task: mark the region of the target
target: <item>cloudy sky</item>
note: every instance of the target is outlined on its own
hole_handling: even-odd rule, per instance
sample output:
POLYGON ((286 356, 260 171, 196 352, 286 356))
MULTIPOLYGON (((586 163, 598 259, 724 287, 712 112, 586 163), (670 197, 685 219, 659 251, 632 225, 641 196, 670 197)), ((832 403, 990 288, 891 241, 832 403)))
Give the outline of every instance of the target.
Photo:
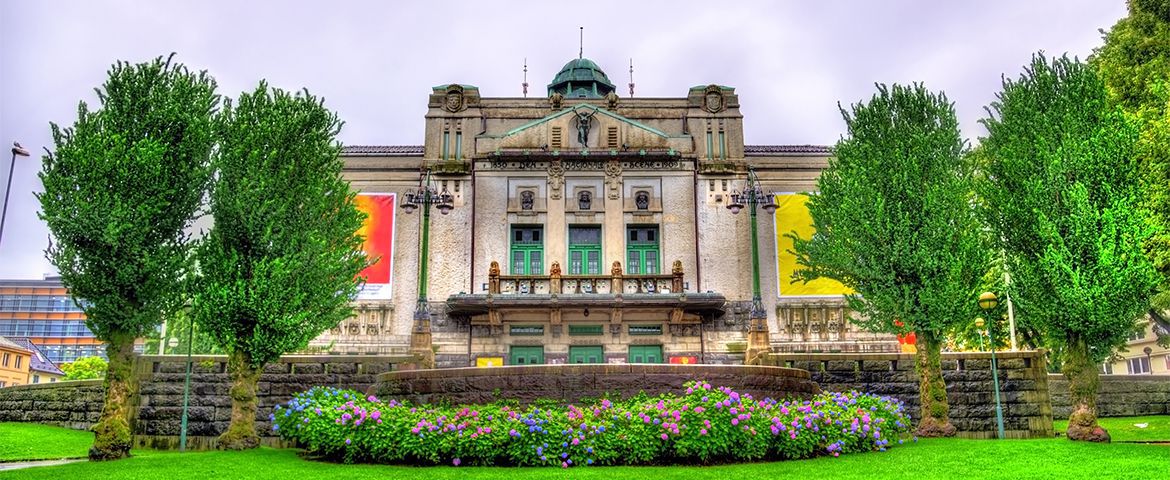
MULTIPOLYGON (((833 144, 844 130, 836 103, 850 104, 872 95, 874 83, 924 82, 929 88, 943 90, 955 102, 965 136, 973 139, 984 134, 977 121, 1000 87, 1001 75, 1017 76, 1034 51, 1085 57, 1100 43, 1099 28, 1108 28, 1126 14, 1124 0, 838 1, 594 1, 590 2, 490 1, 363 2, 351 1, 118 1, 0 0, 0 144, 19 141, 36 156, 17 159, 0 251, 0 278, 37 278, 54 270, 42 256, 49 232, 37 218, 39 151, 50 146, 49 123, 72 124, 80 99, 95 104, 93 89, 104 81, 108 66, 118 59, 138 62, 173 52, 189 67, 208 70, 217 80, 222 94, 236 96, 262 78, 283 89, 309 88, 347 121, 340 138, 346 144, 421 144, 427 96, 434 84, 457 83, 477 85, 484 96, 521 96, 522 64, 527 57, 530 95, 543 96, 546 85, 563 64, 578 54, 578 26, 585 26, 584 54, 603 67, 624 96, 632 57, 637 97, 680 97, 692 86, 716 83, 735 87, 740 97, 748 144, 833 144)), ((7 180, 9 154, 3 151, 0 181, 7 180)))

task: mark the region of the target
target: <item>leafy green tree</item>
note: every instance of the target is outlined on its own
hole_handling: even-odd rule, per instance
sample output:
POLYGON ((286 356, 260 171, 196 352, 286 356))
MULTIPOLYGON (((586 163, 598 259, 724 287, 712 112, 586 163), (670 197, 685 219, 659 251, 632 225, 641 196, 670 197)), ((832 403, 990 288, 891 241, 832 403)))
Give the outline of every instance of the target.
POLYGON ((1170 309, 1170 108, 1170 38, 1170 2, 1163 0, 1129 0, 1129 16, 1118 21, 1105 36, 1105 44, 1095 51, 1090 61, 1100 72, 1113 100, 1142 121, 1142 133, 1138 148, 1140 175, 1143 187, 1142 206, 1153 231, 1146 241, 1145 250, 1161 276, 1158 292, 1152 300, 1151 317, 1165 328, 1170 329, 1165 313, 1170 309))
POLYGON ((980 235, 982 230, 973 208, 972 169, 959 131, 952 103, 941 93, 934 93, 917 83, 911 86, 877 86, 878 92, 866 103, 854 104, 849 112, 841 108, 848 132, 836 145, 834 156, 818 181, 818 191, 808 203, 817 233, 805 241, 791 234, 800 263, 808 268, 797 272, 796 277, 805 281, 823 277, 838 280, 858 293, 847 298, 850 308, 861 316, 853 321, 866 330, 885 332, 915 331, 918 339, 916 370, 920 378, 921 413, 918 435, 949 436, 956 432, 949 420, 949 407, 940 365, 940 348, 947 332, 956 326, 969 324, 977 316, 977 289, 989 267, 989 254, 980 235))
POLYGON ((72 362, 60 364, 60 368, 65 374, 62 380, 80 380, 104 378, 108 367, 108 362, 100 357, 81 357, 72 362))
POLYGON ((355 195, 340 175, 343 165, 335 138, 342 125, 338 117, 307 91, 291 94, 262 83, 251 93, 243 93, 234 106, 229 101, 216 123, 220 145, 212 160, 218 178, 210 194, 210 207, 215 224, 196 251, 201 275, 193 300, 193 314, 229 355, 232 405, 231 425, 220 437, 220 447, 231 449, 255 448, 259 440, 255 429, 257 381, 265 365, 278 359, 283 353, 304 348, 310 340, 352 314, 350 302, 360 284, 357 275, 367 264, 358 230, 364 217, 355 207, 355 195))
POLYGON ((1008 267, 1012 273, 1011 293, 1018 306, 1064 344, 1061 370, 1068 379, 1074 406, 1068 430, 1068 437, 1075 440, 1109 441, 1108 433, 1097 425, 1095 397, 1099 382, 1096 365, 1124 342, 1145 309, 1157 279, 1154 270, 1141 248, 1149 230, 1135 207, 1139 200, 1138 173, 1135 151, 1139 126, 1109 101, 1103 81, 1093 68, 1067 56, 1050 61, 1038 53, 1017 80, 1003 79, 1003 89, 988 109, 989 117, 982 121, 989 133, 982 143, 989 159, 979 191, 985 203, 984 215, 1002 249, 1007 252, 1008 267))
POLYGON ((44 157, 40 178, 46 190, 38 196, 41 206, 40 218, 46 222, 54 239, 45 254, 62 276, 63 283, 76 298, 83 298, 88 328, 107 345, 109 368, 105 377, 106 399, 89 457, 96 460, 115 459, 130 455, 129 401, 136 388, 132 372, 134 339, 154 331, 163 317, 183 306, 183 284, 189 268, 189 241, 185 229, 192 223, 210 180, 209 156, 212 146, 212 118, 219 101, 214 80, 204 72, 193 73, 180 64, 160 57, 149 63, 133 65, 119 61, 110 69, 107 81, 96 90, 101 106, 93 112, 81 101, 72 129, 51 125, 56 151, 44 157))
POLYGON ((164 345, 162 350, 164 354, 183 355, 188 352, 188 343, 191 343, 191 353, 195 355, 222 355, 224 352, 209 333, 196 322, 188 310, 184 309, 167 319, 164 324, 165 332, 161 330, 154 332, 146 340, 145 349, 148 354, 158 353, 160 342, 164 345))

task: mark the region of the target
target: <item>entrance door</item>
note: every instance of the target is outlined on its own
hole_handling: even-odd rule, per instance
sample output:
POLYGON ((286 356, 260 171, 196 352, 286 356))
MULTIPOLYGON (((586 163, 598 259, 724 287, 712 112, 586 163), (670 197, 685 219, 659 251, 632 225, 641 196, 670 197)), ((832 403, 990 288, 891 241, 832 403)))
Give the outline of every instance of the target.
POLYGON ((544 360, 543 346, 514 346, 510 347, 509 365, 520 365, 543 364, 544 360))
POLYGON ((596 363, 603 363, 604 359, 602 346, 571 346, 569 349, 569 363, 573 364, 596 363))
POLYGON ((629 363, 663 363, 663 347, 660 345, 630 345, 629 350, 628 359, 629 363))

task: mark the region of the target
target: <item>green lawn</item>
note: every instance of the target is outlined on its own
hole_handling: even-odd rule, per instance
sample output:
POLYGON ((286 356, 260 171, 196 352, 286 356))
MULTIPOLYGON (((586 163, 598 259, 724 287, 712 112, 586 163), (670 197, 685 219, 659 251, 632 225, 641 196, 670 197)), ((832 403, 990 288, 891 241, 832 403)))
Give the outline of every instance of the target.
MULTIPOLYGON (((1170 416, 1143 416, 1136 417, 1099 418, 1099 423, 1108 430, 1113 442, 1170 442, 1170 416), (1134 424, 1146 424, 1145 428, 1139 428, 1134 424)), ((1054 421, 1055 430, 1062 435, 1067 430, 1068 419, 1054 421)))
POLYGON ((89 448, 93 441, 93 433, 43 425, 23 423, 0 423, 0 462, 5 462, 86 457, 89 448))
POLYGON ((1118 444, 1106 445, 1076 443, 1063 439, 996 441, 992 440, 933 439, 898 446, 887 452, 848 455, 838 458, 824 457, 811 460, 702 467, 592 467, 564 470, 553 468, 466 468, 444 467, 419 468, 394 466, 329 464, 302 460, 294 450, 263 449, 247 452, 205 452, 180 454, 176 452, 138 451, 133 459, 104 463, 82 463, 0 472, 0 479, 104 479, 296 479, 451 479, 506 478, 520 480, 530 478, 643 479, 681 478, 726 480, 736 478, 930 479, 977 478, 984 479, 1094 479, 1155 478, 1158 472, 1170 472, 1170 447, 1158 445, 1118 444))

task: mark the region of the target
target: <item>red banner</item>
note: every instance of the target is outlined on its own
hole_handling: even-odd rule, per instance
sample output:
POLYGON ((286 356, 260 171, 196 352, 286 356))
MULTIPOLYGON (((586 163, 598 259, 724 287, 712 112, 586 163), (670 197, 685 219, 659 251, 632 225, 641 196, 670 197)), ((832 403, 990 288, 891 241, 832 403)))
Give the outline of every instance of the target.
POLYGON ((358 233, 364 237, 363 250, 373 263, 358 275, 365 278, 366 283, 358 295, 358 299, 391 299, 391 292, 394 237, 395 193, 362 193, 357 196, 356 201, 357 209, 368 215, 358 233))
POLYGON ((698 364, 698 357, 694 356, 672 356, 669 360, 669 364, 698 364))

